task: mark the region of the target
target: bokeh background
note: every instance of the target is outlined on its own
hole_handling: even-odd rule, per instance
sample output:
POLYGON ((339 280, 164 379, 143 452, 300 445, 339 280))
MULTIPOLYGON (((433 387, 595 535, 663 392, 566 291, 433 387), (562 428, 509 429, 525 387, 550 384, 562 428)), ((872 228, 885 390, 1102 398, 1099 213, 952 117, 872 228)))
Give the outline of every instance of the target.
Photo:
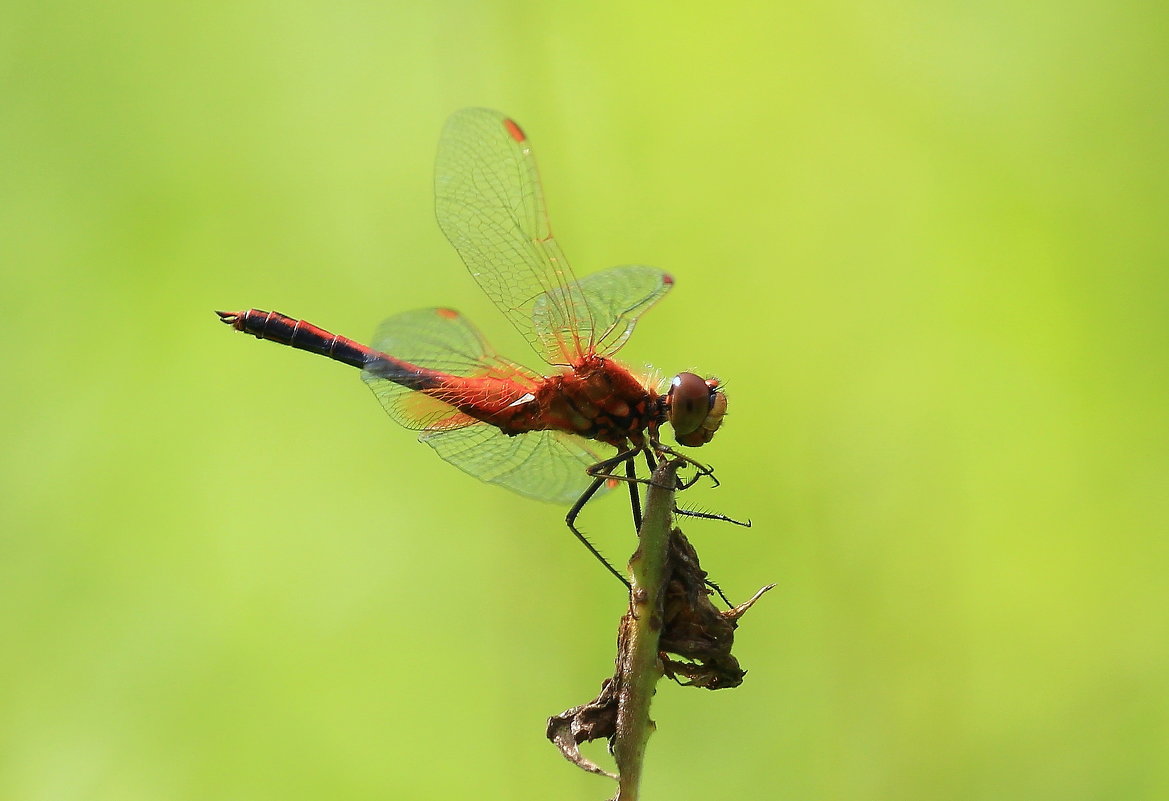
MULTIPOLYGON (((736 651, 750 672, 741 689, 716 693, 661 686, 645 781, 646 798, 843 799, 1157 799, 1169 796, 1169 424, 1166 417, 1169 79, 1164 6, 1129 1, 735 3, 271 3, 15 2, 0 7, 0 299, 6 343, 0 394, 0 799, 602 799, 610 783, 570 767, 543 738, 544 718, 591 697, 610 668, 620 589, 562 530, 562 511, 469 479, 387 419, 352 369, 229 332, 211 310, 273 307, 360 339, 397 310, 449 304, 477 320, 501 351, 523 359, 524 343, 478 291, 433 221, 431 168, 442 120, 462 105, 497 106, 523 123, 540 154, 553 223, 579 274, 630 261, 668 268, 678 283, 622 352, 630 364, 718 373, 729 384, 731 416, 702 456, 716 465, 724 485, 690 492, 690 502, 754 520, 751 530, 694 522, 685 526, 715 576, 735 598, 778 582, 741 628, 736 651)), ((584 526, 618 558, 632 548, 621 501, 590 506, 584 526)))

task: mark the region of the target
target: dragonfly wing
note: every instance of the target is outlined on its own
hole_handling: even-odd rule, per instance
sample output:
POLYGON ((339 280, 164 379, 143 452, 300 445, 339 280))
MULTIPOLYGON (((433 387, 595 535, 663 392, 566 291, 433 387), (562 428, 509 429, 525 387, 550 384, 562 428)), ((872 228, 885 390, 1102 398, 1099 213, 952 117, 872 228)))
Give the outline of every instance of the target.
POLYGON ((569 364, 592 347, 592 308, 577 285, 571 268, 552 235, 532 147, 517 124, 498 112, 486 109, 464 109, 450 116, 440 138, 435 171, 436 216, 441 229, 459 253, 475 280, 542 358, 553 364, 569 364), (534 318, 533 307, 543 297, 545 308, 534 318))
MULTIPOLYGON (((612 354, 621 348, 629 337, 641 315, 670 290, 674 281, 669 274, 656 268, 639 265, 625 265, 590 274, 579 281, 576 286, 588 305, 594 328, 592 333, 593 347, 602 355, 612 354)), ((547 324, 551 326, 556 318, 556 310, 563 304, 555 302, 558 289, 540 296, 533 308, 533 316, 537 321, 537 328, 541 327, 540 320, 546 315, 552 318, 547 324)))
MULTIPOLYGON (((501 380, 514 384, 517 398, 532 390, 540 377, 531 371, 496 355, 470 321, 452 309, 432 308, 411 311, 392 316, 380 325, 371 345, 374 349, 416 366, 457 376, 501 380)), ((379 374, 375 366, 363 370, 362 377, 391 417, 404 426, 418 430, 446 430, 465 427, 478 421, 447 403, 420 391, 411 390, 379 374)))
MULTIPOLYGON (((565 504, 575 501, 591 482, 585 469, 604 458, 589 440, 560 431, 535 431, 512 437, 436 398, 404 387, 377 374, 376 367, 363 371, 363 378, 392 417, 404 426, 425 431, 419 438, 437 451, 440 457, 476 477, 537 499, 565 504)), ((514 385, 517 398, 536 388, 540 375, 496 355, 471 322, 451 309, 412 310, 389 318, 381 324, 370 346, 416 366, 459 376, 503 380, 514 385)))
POLYGON ((457 429, 426 432, 419 439, 434 448, 440 457, 470 474, 486 482, 499 485, 534 499, 565 505, 576 501, 594 480, 586 474, 586 469, 604 458, 589 441, 577 436, 557 431, 534 431, 510 437, 486 423, 457 429))

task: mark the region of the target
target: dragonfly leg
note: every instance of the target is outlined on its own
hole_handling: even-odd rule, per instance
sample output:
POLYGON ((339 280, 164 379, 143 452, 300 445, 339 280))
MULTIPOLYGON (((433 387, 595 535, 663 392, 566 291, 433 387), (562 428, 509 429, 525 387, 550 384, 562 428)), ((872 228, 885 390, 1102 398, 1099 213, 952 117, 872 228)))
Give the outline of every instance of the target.
POLYGON ((695 474, 687 480, 679 482, 679 489, 686 489, 693 485, 703 477, 709 477, 713 483, 714 487, 720 486, 720 482, 715 475, 713 467, 704 464, 693 459, 688 456, 673 449, 668 446, 659 445, 660 453, 666 454, 680 459, 684 462, 695 468, 695 474))
MULTIPOLYGON (((751 520, 740 521, 723 514, 706 512, 682 508, 675 505, 673 512, 680 516, 726 522, 743 527, 751 527, 751 520)), ((734 606, 719 585, 709 578, 704 578, 704 584, 716 593, 730 609, 734 606)))
MULTIPOLYGON (((696 468, 696 474, 688 481, 678 480, 678 489, 687 489, 704 476, 709 476, 717 487, 719 483, 712 468, 696 461, 676 451, 668 446, 663 445, 655 439, 653 443, 653 450, 660 456, 668 454, 679 458, 696 468)), ((739 521, 722 514, 697 511, 682 508, 675 505, 673 510, 675 514, 681 516, 722 521, 745 527, 751 527, 751 521, 739 521)), ((713 590, 729 608, 734 608, 732 603, 718 584, 708 578, 704 578, 704 584, 713 590)), ((645 451, 647 463, 651 473, 655 469, 654 458, 648 447, 645 451)))
POLYGON ((750 519, 746 521, 740 521, 720 513, 715 513, 683 508, 675 506, 673 511, 678 515, 687 517, 727 522, 742 527, 751 527, 752 523, 750 519))
POLYGON ((640 532, 640 527, 642 522, 640 496, 638 483, 636 480, 636 458, 631 458, 625 462, 625 469, 630 496, 631 508, 634 524, 635 532, 640 532))
POLYGON ((709 578, 703 580, 705 585, 713 590, 722 600, 726 604, 729 609, 735 607, 718 584, 709 578))
MULTIPOLYGON (((607 481, 623 481, 629 485, 631 508, 635 529, 639 531, 642 522, 640 496, 638 485, 650 483, 650 479, 636 477, 636 458, 639 452, 643 453, 651 475, 655 467, 655 456, 669 455, 677 457, 696 468, 696 475, 687 481, 678 481, 678 489, 686 489, 704 476, 710 476, 717 487, 718 483, 713 474, 713 469, 665 446, 656 443, 656 447, 631 447, 589 467, 586 472, 594 479, 592 483, 573 505, 566 516, 566 523, 574 535, 604 567, 628 588, 629 582, 596 548, 575 525, 576 520, 585 505, 607 481), (624 475, 613 472, 620 464, 624 464, 624 475)), ((750 528, 751 521, 742 522, 721 514, 684 509, 675 505, 673 511, 680 516, 723 521, 750 528)), ((707 579, 706 584, 713 589, 728 606, 733 606, 720 587, 707 579)))
POLYGON ((640 448, 635 447, 621 452, 614 456, 592 465, 585 470, 590 477, 607 480, 643 484, 650 484, 650 479, 636 477, 635 473, 627 468, 624 475, 611 472, 619 465, 624 462, 629 462, 635 458, 640 448))
POLYGON ((640 528, 640 501, 637 491, 637 483, 641 481, 629 467, 637 455, 638 449, 630 448, 589 467, 586 472, 595 479, 576 501, 566 515, 566 524, 575 536, 604 567, 629 589, 629 581, 617 570, 575 526, 575 522, 581 511, 587 503, 605 483, 611 480, 629 481, 631 499, 636 524, 640 528), (610 472, 624 462, 627 466, 625 476, 614 475, 610 472))
POLYGON ((589 487, 575 502, 565 518, 566 523, 572 533, 603 566, 629 589, 630 585, 628 581, 597 549, 575 526, 576 519, 583 507, 602 486, 607 481, 607 477, 597 477, 589 487))
MULTIPOLYGON (((653 451, 648 448, 644 451, 649 472, 652 474, 656 468, 655 459, 655 453, 659 459, 666 455, 676 456, 691 464, 698 464, 676 452, 666 446, 663 446, 656 440, 652 443, 653 451)), ((688 480, 677 479, 676 489, 680 490, 690 488, 704 473, 699 472, 695 477, 688 480)))
POLYGON ((650 449, 647 448, 643 451, 645 456, 648 469, 651 475, 655 470, 657 466, 655 462, 654 456, 650 449))

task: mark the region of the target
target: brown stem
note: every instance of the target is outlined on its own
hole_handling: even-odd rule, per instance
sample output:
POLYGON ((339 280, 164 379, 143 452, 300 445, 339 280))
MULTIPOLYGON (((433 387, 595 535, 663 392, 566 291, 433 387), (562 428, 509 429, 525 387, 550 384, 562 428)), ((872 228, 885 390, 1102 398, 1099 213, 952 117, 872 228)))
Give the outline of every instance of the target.
POLYGON ((646 745, 654 727, 649 711, 656 684, 663 674, 659 653, 659 639, 662 627, 662 597, 667 574, 667 562, 677 470, 682 462, 675 459, 661 460, 653 474, 646 498, 645 514, 639 534, 639 547, 629 561, 630 593, 630 612, 625 618, 623 636, 626 641, 618 671, 621 681, 613 752, 619 772, 619 790, 615 801, 637 801, 646 745))

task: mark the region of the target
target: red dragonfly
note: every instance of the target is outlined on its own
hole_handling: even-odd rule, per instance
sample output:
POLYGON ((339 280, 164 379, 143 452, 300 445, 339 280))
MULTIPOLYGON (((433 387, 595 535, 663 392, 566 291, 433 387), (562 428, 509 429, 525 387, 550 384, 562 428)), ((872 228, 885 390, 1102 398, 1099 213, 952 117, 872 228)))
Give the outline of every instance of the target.
MULTIPOLYGON (((626 581, 574 526, 582 506, 609 482, 628 481, 635 525, 641 525, 635 461, 643 454, 652 471, 656 458, 677 453, 659 441, 659 428, 668 421, 679 444, 696 448, 709 442, 721 424, 728 402, 718 380, 683 371, 660 389, 611 358, 627 341, 638 319, 673 286, 671 275, 648 266, 619 266, 577 280, 550 229, 534 156, 527 137, 514 121, 491 109, 464 109, 449 117, 440 139, 435 173, 436 215, 441 228, 483 290, 554 372, 547 377, 497 355, 470 322, 452 309, 430 308, 397 314, 382 323, 370 347, 279 313, 257 310, 217 313, 224 323, 257 337, 323 355, 357 368, 391 417, 406 427, 422 431, 420 438, 444 459, 472 475, 536 499, 572 505, 565 521, 571 530, 622 582, 626 581), (614 447, 617 453, 606 458, 598 446, 614 447)), ((688 484, 712 470, 682 456, 698 470, 688 484)))

